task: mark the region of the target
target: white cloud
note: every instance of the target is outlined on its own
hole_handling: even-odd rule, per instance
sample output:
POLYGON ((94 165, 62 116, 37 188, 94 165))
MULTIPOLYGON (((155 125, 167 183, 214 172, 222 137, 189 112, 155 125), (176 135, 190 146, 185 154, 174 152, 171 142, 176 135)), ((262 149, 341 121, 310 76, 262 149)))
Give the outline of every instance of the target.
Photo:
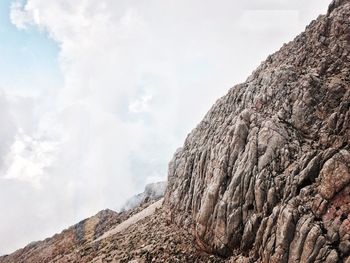
POLYGON ((26 135, 21 132, 17 134, 17 135, 15 140, 12 145, 10 150, 5 159, 5 164, 6 170, 3 177, 4 179, 17 180, 30 183, 37 188, 41 188, 42 186, 41 182, 43 177, 47 176, 45 168, 50 167, 54 161, 54 153, 58 146, 56 142, 52 142, 44 140, 37 140, 26 135))
POLYGON ((191 1, 77 0, 27 0, 23 5, 16 2, 12 5, 11 20, 19 29, 35 25, 46 32, 60 47, 59 61, 64 80, 64 86, 51 93, 44 93, 28 100, 36 103, 25 103, 24 99, 9 106, 9 114, 1 113, 0 118, 9 123, 7 132, 0 132, 0 139, 7 142, 0 156, 8 156, 0 184, 0 197, 4 198, 12 193, 2 188, 25 193, 26 197, 12 195, 9 202, 0 205, 0 209, 11 209, 11 213, 0 220, 0 232, 13 237, 0 242, 0 251, 8 251, 31 241, 45 237, 106 207, 117 208, 132 194, 141 190, 145 182, 166 177, 167 164, 176 148, 181 145, 186 135, 201 118, 218 97, 222 95, 234 84, 244 80, 253 69, 268 55, 303 29, 307 22, 321 11, 325 12, 328 0, 296 1, 203 1, 195 0, 191 1), (30 229, 12 229, 13 225, 30 225, 30 229), (242 21, 249 29, 242 35, 242 21), (33 227, 34 222, 42 227, 33 227), (273 10, 277 7, 282 13, 273 10), (12 129, 10 124, 15 119, 12 129))
POLYGON ((26 13, 27 12, 23 9, 23 5, 21 2, 17 1, 16 1, 12 3, 11 8, 10 18, 12 23, 16 25, 19 29, 25 29, 29 23, 30 24, 32 22, 32 18, 30 14, 26 13))
POLYGON ((151 109, 150 108, 149 104, 152 98, 152 95, 146 94, 148 95, 144 95, 132 101, 129 105, 129 111, 136 113, 147 112, 151 109))
POLYGON ((299 19, 299 10, 248 10, 244 11, 238 23, 242 30, 252 30, 256 31, 265 32, 272 29, 285 30, 292 29, 298 25, 299 19), (249 22, 253 20, 257 21, 253 25, 249 22), (277 20, 280 23, 276 23, 277 20))
POLYGON ((10 109, 11 108, 11 104, 9 103, 8 99, 0 89, 0 118, 1 122, 0 137, 0 171, 3 166, 4 162, 4 157, 10 149, 10 148, 12 144, 15 139, 15 135, 17 128, 17 126, 13 118, 13 115, 10 109))

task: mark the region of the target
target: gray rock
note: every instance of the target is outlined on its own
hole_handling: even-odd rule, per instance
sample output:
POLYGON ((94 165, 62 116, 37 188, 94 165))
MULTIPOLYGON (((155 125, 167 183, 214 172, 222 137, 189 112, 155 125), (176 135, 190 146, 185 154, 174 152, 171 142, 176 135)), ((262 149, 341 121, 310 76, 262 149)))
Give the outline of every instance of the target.
POLYGON ((327 15, 321 16, 307 27, 305 31, 268 58, 245 82, 232 88, 227 95, 219 99, 206 115, 203 120, 188 136, 182 148, 177 151, 169 165, 168 184, 164 205, 170 212, 172 221, 193 233, 199 247, 204 250, 224 256, 234 255, 260 262, 336 262, 347 257, 350 253, 350 71, 350 1, 337 0, 332 2, 327 15))

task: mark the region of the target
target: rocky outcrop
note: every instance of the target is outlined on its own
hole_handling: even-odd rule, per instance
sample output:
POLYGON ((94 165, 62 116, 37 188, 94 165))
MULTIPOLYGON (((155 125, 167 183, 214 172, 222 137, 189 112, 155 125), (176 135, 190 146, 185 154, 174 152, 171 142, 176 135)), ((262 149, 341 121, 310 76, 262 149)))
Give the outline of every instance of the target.
POLYGON ((227 95, 218 100, 202 121, 188 136, 183 147, 176 152, 169 166, 168 187, 165 197, 165 206, 171 212, 171 221, 193 232, 199 247, 206 251, 224 256, 237 255, 250 261, 267 262, 350 262, 350 96, 350 0, 336 0, 330 5, 328 13, 310 24, 305 31, 268 58, 245 82, 232 88, 227 95))
POLYGON ((156 201, 160 199, 164 196, 166 190, 167 182, 163 181, 164 182, 159 182, 147 184, 145 187, 145 191, 132 197, 127 200, 123 206, 121 210, 123 211, 127 211, 128 210, 133 209, 143 204, 150 202, 156 201))

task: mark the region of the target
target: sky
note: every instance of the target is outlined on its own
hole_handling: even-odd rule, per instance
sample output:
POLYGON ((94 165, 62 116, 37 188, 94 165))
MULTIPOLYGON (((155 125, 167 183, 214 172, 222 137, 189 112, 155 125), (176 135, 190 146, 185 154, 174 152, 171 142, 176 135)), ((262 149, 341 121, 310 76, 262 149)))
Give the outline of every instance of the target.
POLYGON ((255 68, 270 54, 300 33, 311 20, 326 12, 330 0, 221 0, 217 1, 201 0, 98 0, 0 0, 0 202, 0 254, 10 253, 32 241, 43 239, 105 208, 118 210, 129 197, 143 190, 145 184, 166 179, 168 163, 176 149, 182 145, 186 136, 197 124, 215 101, 233 86, 244 81, 255 68))

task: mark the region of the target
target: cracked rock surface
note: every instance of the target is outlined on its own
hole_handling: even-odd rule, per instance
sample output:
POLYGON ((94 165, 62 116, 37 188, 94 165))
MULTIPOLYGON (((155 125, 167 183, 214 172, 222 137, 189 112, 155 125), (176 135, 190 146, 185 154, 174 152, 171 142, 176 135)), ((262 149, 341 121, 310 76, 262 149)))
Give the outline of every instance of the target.
POLYGON ((197 245, 205 251, 225 256, 237 255, 251 262, 350 262, 350 70, 350 0, 338 0, 332 2, 327 13, 311 23, 305 31, 268 58, 245 82, 232 88, 227 95, 219 99, 196 128, 189 134, 182 148, 177 151, 169 165, 168 186, 165 198, 165 207, 170 211, 172 222, 189 230, 195 237, 197 245))

